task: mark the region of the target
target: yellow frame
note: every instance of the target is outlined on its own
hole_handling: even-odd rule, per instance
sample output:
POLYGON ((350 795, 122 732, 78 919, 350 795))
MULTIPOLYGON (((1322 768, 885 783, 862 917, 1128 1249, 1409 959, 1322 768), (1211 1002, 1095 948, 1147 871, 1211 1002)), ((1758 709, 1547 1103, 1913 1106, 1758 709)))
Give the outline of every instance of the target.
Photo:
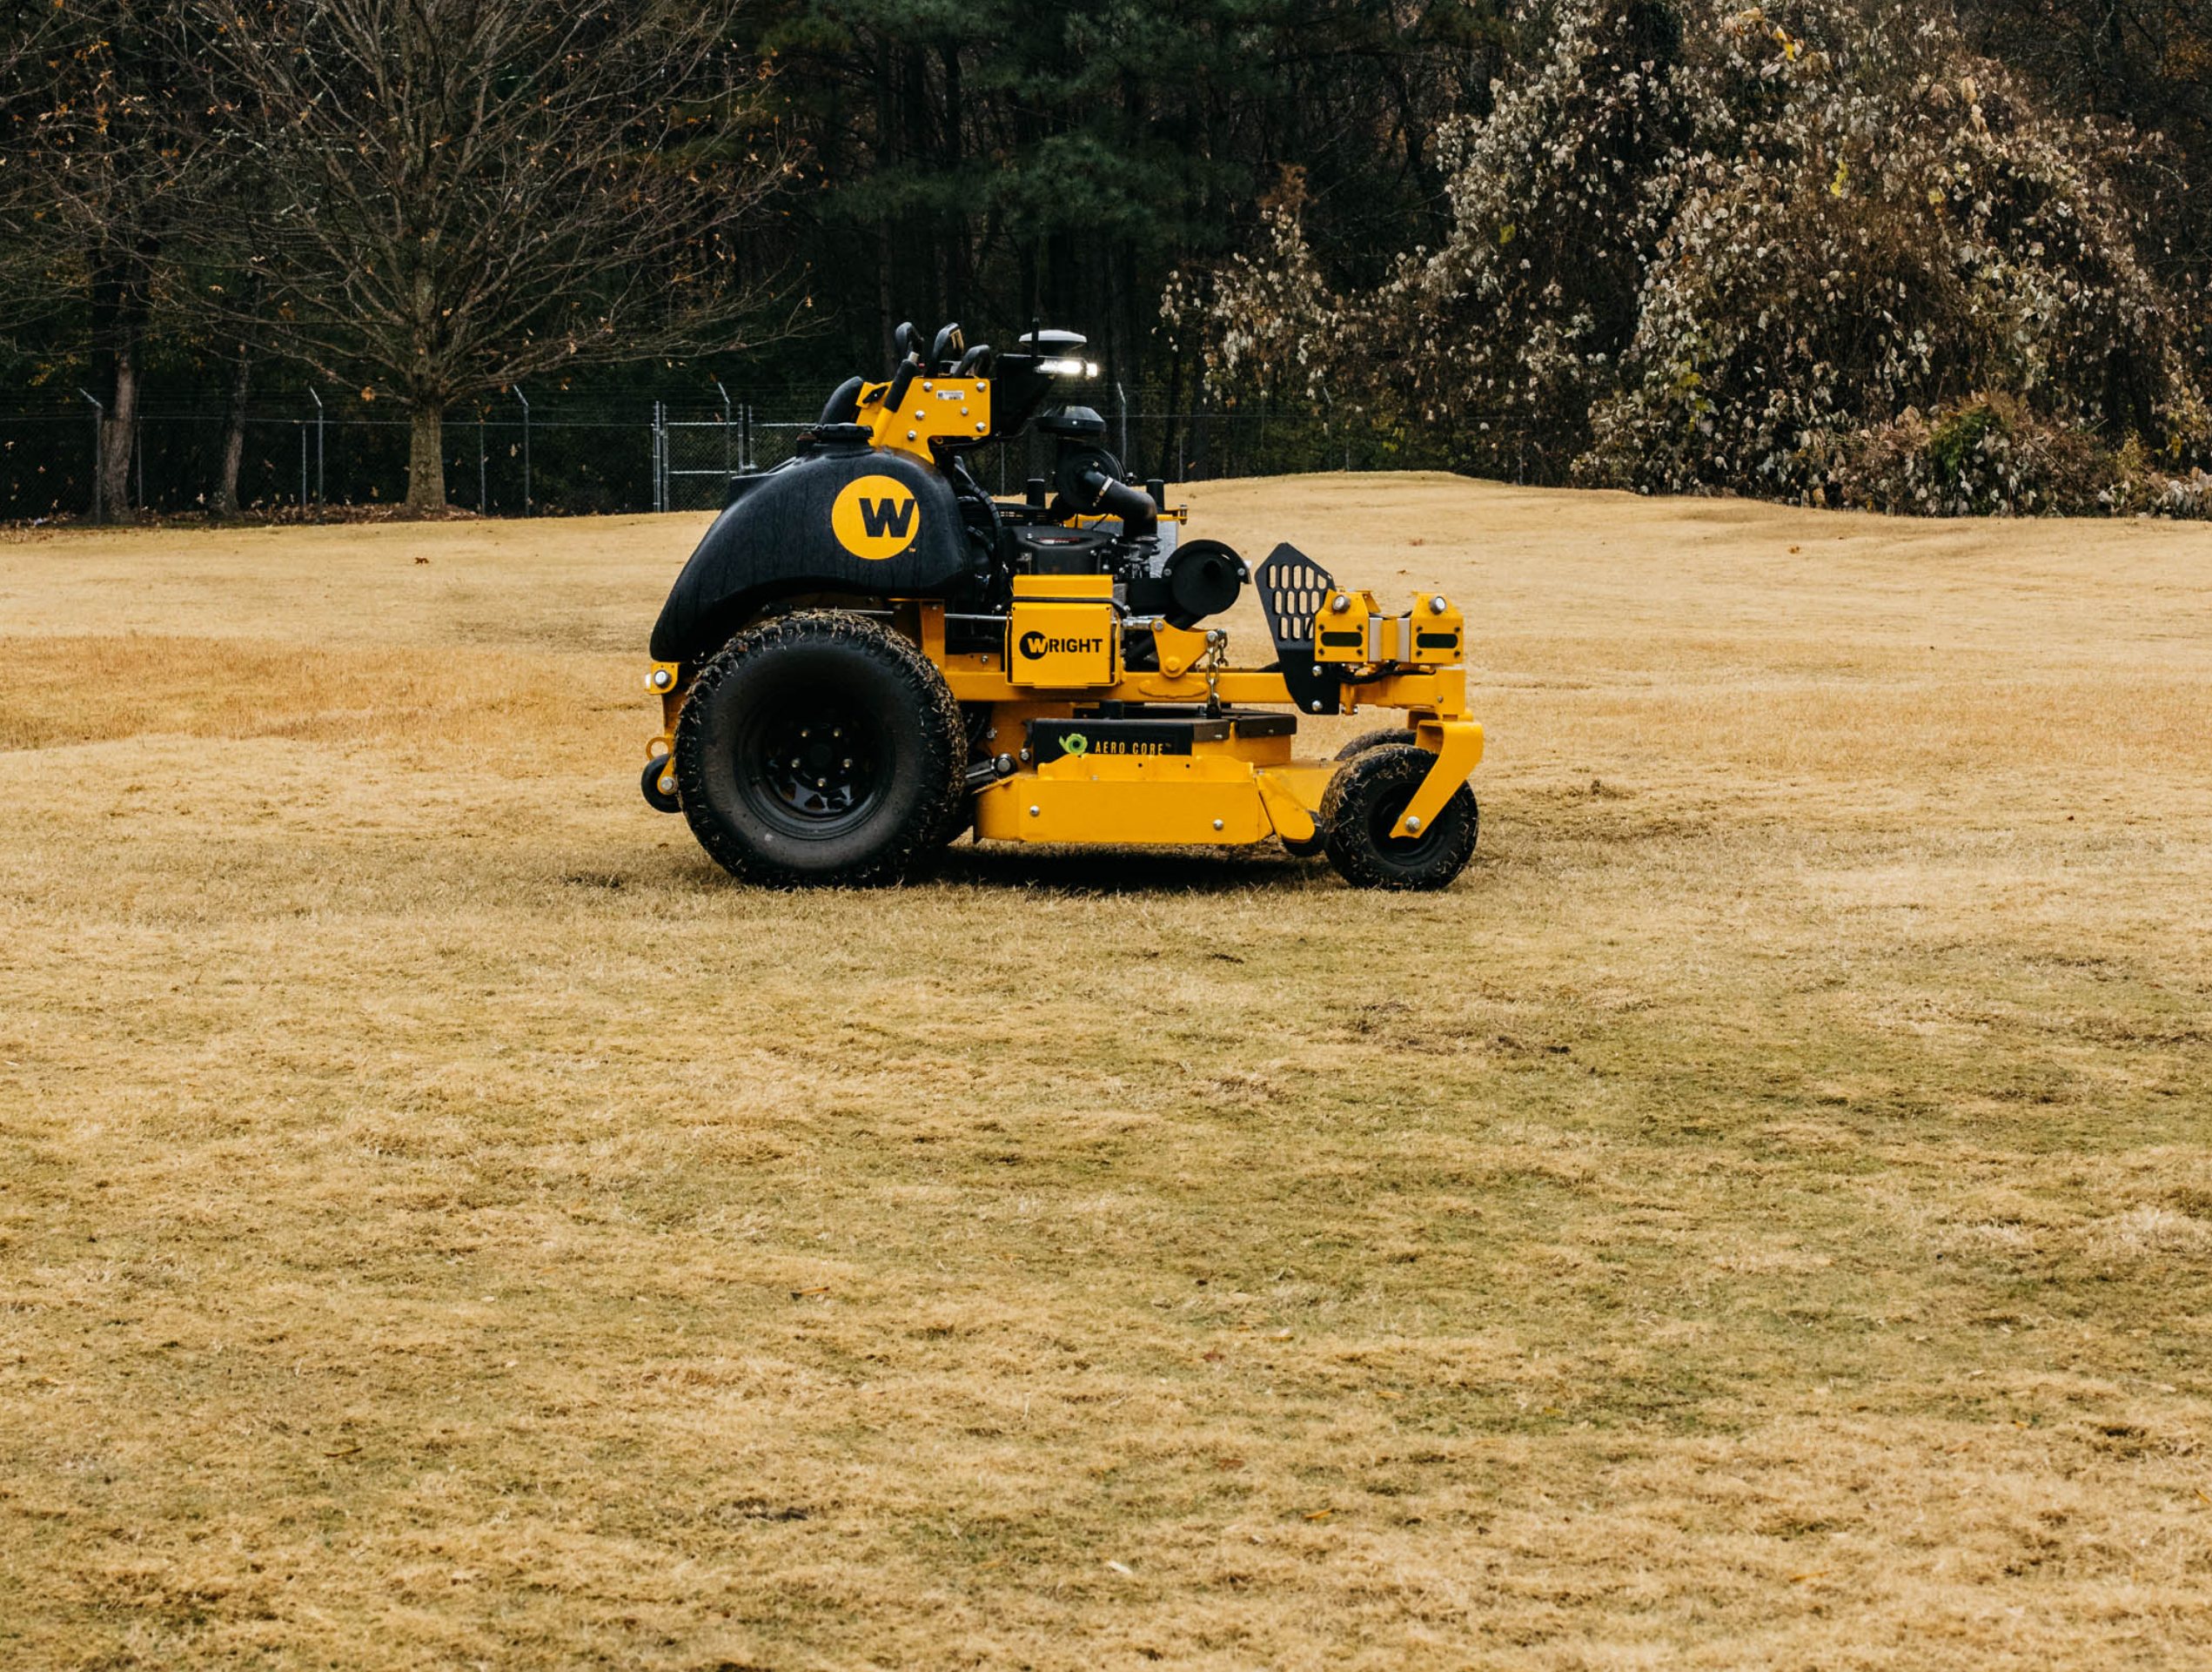
MULTIPOLYGON (((1279 836, 1298 843, 1313 840, 1335 762, 1295 760, 1290 735, 1196 742, 1188 755, 1109 755, 1095 752, 1031 765, 1024 740, 1029 721, 1072 718, 1077 707, 1115 702, 1137 708, 1220 702, 1230 708, 1298 708, 1282 673, 1220 666, 1226 631, 1152 624, 1158 668, 1120 670, 1112 683, 1051 691, 1009 680, 1003 653, 949 653, 943 602, 928 600, 893 600, 895 622, 942 672, 957 702, 990 706, 986 741, 995 752, 1016 758, 1016 769, 976 790, 973 802, 976 835, 987 839, 1069 843, 1243 845, 1279 836)), ((1433 820, 1483 758, 1484 729, 1467 715, 1465 669, 1337 661, 1349 675, 1340 688, 1341 713, 1368 707, 1403 709, 1434 761, 1393 831, 1411 836, 1433 820)), ((1358 594, 1337 620, 1363 636, 1388 622, 1393 641, 1411 630, 1398 624, 1412 620, 1436 631, 1463 635, 1462 614, 1444 600, 1425 601, 1403 617, 1383 617, 1371 594, 1358 594)), ((662 701, 663 729, 648 746, 648 759, 668 754, 688 683, 677 664, 654 663, 646 683, 662 701)), ((1042 578, 1016 582, 1022 597, 1101 590, 1077 579, 1042 578)))

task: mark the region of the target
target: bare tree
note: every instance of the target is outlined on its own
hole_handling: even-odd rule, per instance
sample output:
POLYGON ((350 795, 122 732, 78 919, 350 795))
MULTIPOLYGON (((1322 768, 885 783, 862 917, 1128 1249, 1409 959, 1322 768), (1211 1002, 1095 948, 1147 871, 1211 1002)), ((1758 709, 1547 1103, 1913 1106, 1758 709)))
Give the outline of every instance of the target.
POLYGON ((182 218, 198 152, 180 110, 167 6, 159 0, 62 0, 35 18, 28 6, 14 6, 3 104, 8 129, 0 199, 0 285, 10 323, 19 326, 83 307, 88 314, 91 373, 107 419, 97 471, 99 502, 110 517, 128 504, 142 357, 171 232, 182 218))
POLYGON ((603 10, 559 0, 274 0, 250 10, 193 0, 192 52, 240 161, 255 177, 251 217, 211 216, 203 231, 245 244, 266 292, 263 318, 278 345, 325 369, 359 368, 397 386, 412 406, 408 504, 425 510, 445 504, 441 414, 448 401, 566 366, 729 348, 767 299, 765 277, 745 259, 744 231, 785 171, 774 131, 759 118, 751 62, 721 50, 721 8, 649 0, 603 10))

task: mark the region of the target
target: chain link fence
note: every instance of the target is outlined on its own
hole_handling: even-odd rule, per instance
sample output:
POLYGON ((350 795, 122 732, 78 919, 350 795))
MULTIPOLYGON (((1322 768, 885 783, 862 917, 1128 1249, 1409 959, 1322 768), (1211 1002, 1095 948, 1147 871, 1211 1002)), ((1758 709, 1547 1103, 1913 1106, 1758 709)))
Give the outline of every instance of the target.
MULTIPOLYGON (((720 507, 729 474, 779 463, 819 413, 821 393, 781 390, 749 396, 718 387, 712 394, 587 396, 519 392, 446 412, 443 432, 447 500, 453 506, 495 516, 699 510, 720 507)), ((1083 392, 1107 418, 1109 442, 1133 473, 1177 481, 1329 470, 1468 467, 1467 436, 1489 439, 1474 467, 1512 480, 1532 467, 1509 423, 1461 420, 1449 455, 1435 436, 1404 433, 1359 418, 1247 406, 1173 409, 1158 391, 1101 392, 1083 392)), ((227 425, 221 403, 144 402, 133 424, 128 483, 119 505, 102 504, 92 466, 111 420, 87 394, 0 399, 0 520, 21 521, 187 515, 206 511, 214 499, 227 425)), ((245 416, 237 503, 246 514, 312 515, 405 501, 411 427, 407 412, 392 404, 312 393, 251 405, 245 416)), ((994 491, 1018 494, 1026 478, 1049 473, 1050 444, 1028 434, 971 453, 970 467, 994 491)))

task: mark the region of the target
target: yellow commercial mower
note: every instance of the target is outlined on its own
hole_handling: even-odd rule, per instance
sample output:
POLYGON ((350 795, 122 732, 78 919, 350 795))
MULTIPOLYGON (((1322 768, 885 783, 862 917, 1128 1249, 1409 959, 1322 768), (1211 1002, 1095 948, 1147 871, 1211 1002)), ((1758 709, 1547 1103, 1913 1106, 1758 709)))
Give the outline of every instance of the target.
POLYGON ((1087 373, 1079 335, 1035 329, 1003 355, 946 328, 926 350, 910 325, 897 333, 898 366, 884 382, 847 381, 786 463, 731 480, 727 502, 679 577, 653 631, 648 684, 663 706, 641 786, 656 809, 682 813, 707 853, 741 880, 777 886, 888 882, 970 829, 980 840, 1067 844, 1249 845, 1277 839, 1301 856, 1321 852, 1354 885, 1399 889, 1445 888, 1469 862, 1478 840, 1478 804, 1465 780, 1483 755, 1483 730, 1466 714, 1462 611, 1440 594, 1392 613, 1283 544, 1253 574, 1222 541, 1182 537, 1185 513, 1163 511, 1163 486, 1127 481, 1096 412, 1056 400, 1056 387, 1087 373), (1053 478, 1030 480, 1022 500, 994 500, 963 466, 962 453, 1034 424, 1057 446, 1053 478), (1297 757, 1297 715, 1348 715, 1363 707, 1404 710, 1403 726, 1364 735, 1331 761, 1297 757), (1263 668, 1232 666, 1217 617, 1255 582, 1275 652, 1263 668))

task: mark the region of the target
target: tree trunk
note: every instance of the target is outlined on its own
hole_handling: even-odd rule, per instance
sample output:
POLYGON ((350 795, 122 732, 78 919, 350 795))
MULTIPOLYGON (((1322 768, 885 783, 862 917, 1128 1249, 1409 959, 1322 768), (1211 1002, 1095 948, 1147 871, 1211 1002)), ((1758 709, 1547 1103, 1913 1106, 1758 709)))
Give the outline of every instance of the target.
POLYGON ((92 366, 96 384, 105 403, 103 445, 94 465, 102 515, 113 521, 133 505, 131 473, 136 446, 142 351, 150 307, 148 272, 158 246, 149 238, 130 245, 105 246, 93 258, 90 290, 92 366))
POLYGON ((250 344, 239 342, 226 408, 217 480, 211 505, 211 514, 221 518, 235 515, 238 509, 238 486, 243 456, 251 359, 250 344))
POLYGON ((442 442, 442 404, 430 399, 417 399, 412 414, 407 506, 418 513, 442 512, 446 505, 442 442))
POLYGON ((102 498, 108 520, 115 520, 132 506, 131 472, 136 439, 139 346, 137 322, 126 318, 119 323, 120 339, 116 351, 104 440, 103 455, 99 462, 102 498))

